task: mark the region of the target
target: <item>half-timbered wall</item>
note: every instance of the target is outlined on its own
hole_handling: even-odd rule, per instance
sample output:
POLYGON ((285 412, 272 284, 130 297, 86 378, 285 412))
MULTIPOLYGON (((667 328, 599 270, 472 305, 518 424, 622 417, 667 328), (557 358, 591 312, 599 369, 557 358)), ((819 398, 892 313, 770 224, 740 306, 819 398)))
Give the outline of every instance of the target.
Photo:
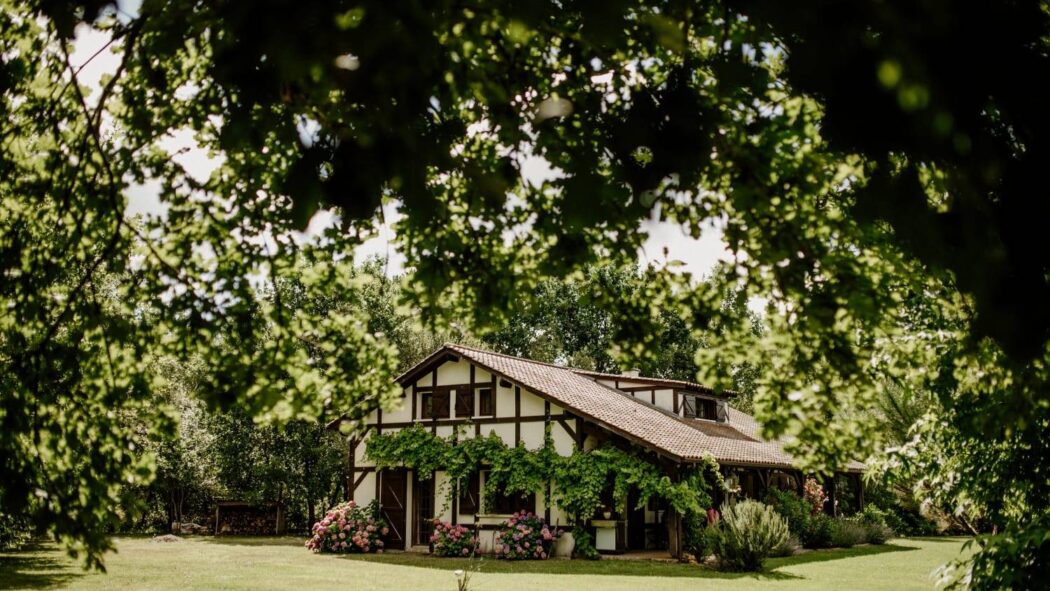
MULTIPOLYGON (((543 447, 545 429, 550 425, 554 448, 559 454, 569 455, 584 441, 580 436, 583 420, 554 403, 520 385, 462 359, 444 362, 403 388, 402 397, 396 409, 373 412, 368 418, 365 433, 353 442, 350 471, 352 498, 360 505, 371 503, 380 493, 380 477, 366 455, 368 439, 378 433, 389 434, 419 422, 438 436, 447 437, 456 432, 459 438, 486 436, 493 432, 510 447, 521 443, 532 450, 543 447), (488 403, 482 401, 484 390, 490 390, 492 398, 488 403), (426 408, 439 410, 440 416, 427 416, 426 408), (443 398, 448 393, 447 414, 443 398), (462 402, 469 398, 469 405, 462 402)), ((458 497, 443 471, 433 474, 434 488, 439 496, 434 500, 433 515, 443 520, 469 525, 474 524, 476 515, 459 511, 458 497)), ((568 519, 557 507, 548 505, 548 490, 536 491, 534 511, 554 524, 567 525, 568 519)), ((405 539, 418 544, 413 515, 416 475, 410 472, 404 501, 407 511, 405 539)))

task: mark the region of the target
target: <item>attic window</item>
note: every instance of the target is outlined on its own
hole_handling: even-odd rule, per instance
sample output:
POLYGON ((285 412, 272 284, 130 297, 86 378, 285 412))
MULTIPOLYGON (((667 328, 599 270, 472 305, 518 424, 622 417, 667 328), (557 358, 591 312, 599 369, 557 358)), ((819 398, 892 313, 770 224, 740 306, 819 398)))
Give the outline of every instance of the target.
POLYGON ((689 395, 683 397, 683 416, 686 418, 693 418, 709 420, 718 420, 717 411, 717 403, 713 400, 689 395))

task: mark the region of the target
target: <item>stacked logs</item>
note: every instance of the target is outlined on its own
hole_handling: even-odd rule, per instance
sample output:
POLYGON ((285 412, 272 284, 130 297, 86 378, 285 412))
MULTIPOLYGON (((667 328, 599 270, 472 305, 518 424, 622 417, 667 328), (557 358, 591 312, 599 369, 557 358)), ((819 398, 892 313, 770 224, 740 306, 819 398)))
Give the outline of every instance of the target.
POLYGON ((273 503, 265 504, 254 504, 235 502, 221 502, 217 504, 215 531, 216 535, 272 535, 283 532, 279 531, 279 526, 281 519, 279 506, 273 503))

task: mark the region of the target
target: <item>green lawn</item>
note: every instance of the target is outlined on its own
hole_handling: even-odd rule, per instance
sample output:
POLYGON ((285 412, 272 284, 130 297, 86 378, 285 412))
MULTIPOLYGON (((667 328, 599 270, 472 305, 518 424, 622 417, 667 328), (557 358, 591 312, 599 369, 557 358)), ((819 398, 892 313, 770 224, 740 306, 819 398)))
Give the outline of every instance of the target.
MULTIPOLYGON (((83 571, 54 546, 46 545, 22 552, 0 553, 0 589, 166 589, 184 591, 195 589, 232 589, 258 591, 273 589, 322 590, 408 589, 416 591, 455 589, 452 571, 465 566, 465 561, 410 554, 346 557, 310 554, 298 540, 249 538, 193 538, 177 543, 155 543, 146 538, 118 538, 118 554, 107 556, 108 575, 83 571)), ((615 591, 691 589, 746 591, 753 589, 794 590, 828 589, 887 590, 932 589, 931 570, 958 555, 964 539, 957 538, 897 539, 886 545, 813 552, 789 558, 770 560, 767 572, 759 574, 722 573, 693 565, 636 561, 575 561, 509 562, 485 560, 471 587, 478 590, 524 591, 561 589, 615 591)))

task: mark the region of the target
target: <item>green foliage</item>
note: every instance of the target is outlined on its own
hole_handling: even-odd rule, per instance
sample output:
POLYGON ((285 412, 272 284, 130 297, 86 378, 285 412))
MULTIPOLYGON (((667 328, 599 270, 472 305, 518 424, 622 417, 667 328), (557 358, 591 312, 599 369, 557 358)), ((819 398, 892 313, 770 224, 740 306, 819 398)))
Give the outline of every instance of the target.
POLYGON ((794 491, 771 488, 768 492, 766 502, 772 507, 787 521, 789 529, 801 542, 806 547, 821 547, 815 544, 819 541, 811 538, 814 533, 812 526, 814 515, 811 505, 798 496, 794 491))
POLYGON ((574 546, 573 553, 574 557, 590 560, 600 560, 602 556, 595 547, 593 537, 587 528, 577 525, 571 531, 574 542, 574 546))
POLYGON ((700 561, 707 557, 711 552, 709 525, 706 512, 699 512, 689 511, 684 514, 682 519, 683 525, 683 549, 700 561))
POLYGON ((1050 526, 1046 515, 1033 516, 1033 522, 1023 529, 1012 527, 998 534, 980 537, 968 541, 963 548, 978 547, 971 564, 954 563, 940 569, 938 583, 952 589, 967 589, 975 579, 990 588, 1007 589, 1035 589, 1043 587, 1050 576, 1050 538, 1025 539, 1050 526))
POLYGON ((837 517, 830 520, 831 526, 830 545, 834 547, 850 548, 858 544, 864 543, 867 539, 867 530, 865 525, 851 518, 841 517, 837 517))
POLYGON ((928 392, 941 404, 924 415, 886 467, 925 501, 970 524, 983 520, 1014 536, 981 546, 972 586, 989 589, 1014 569, 1038 572, 1027 559, 1045 538, 1050 499, 1039 460, 1050 455, 1049 249, 1041 242, 1047 200, 1033 195, 1047 161, 1048 91, 1028 82, 1047 68, 1048 15, 1042 2, 818 4, 824 27, 790 3, 532 2, 397 3, 366 0, 351 7, 323 3, 235 5, 174 0, 119 14, 104 2, 4 2, 0 7, 0 326, 2 404, 0 506, 13 513, 32 511, 34 521, 98 567, 109 527, 143 509, 135 493, 155 478, 154 458, 141 452, 152 437, 173 437, 176 421, 150 398, 159 388, 151 364, 160 357, 205 360, 202 399, 261 419, 317 421, 326 411, 358 419, 398 395, 391 379, 400 363, 391 333, 361 304, 295 307, 279 285, 299 281, 307 300, 362 293, 349 260, 380 219, 394 219, 397 246, 413 271, 398 288, 433 324, 462 323, 490 329, 518 312, 518 295, 600 259, 630 264, 647 241, 650 216, 702 237, 716 224, 735 257, 701 284, 661 259, 636 290, 615 292, 616 346, 610 356, 623 366, 658 354, 660 342, 688 343, 660 329, 669 314, 705 340, 693 361, 707 384, 728 388, 742 367, 764 368, 748 376, 766 436, 787 436, 802 468, 820 470, 883 449, 875 406, 886 382, 928 392), (111 41, 117 67, 97 85, 68 43, 81 25, 111 41), (722 303, 738 289, 741 301, 763 296, 769 302, 764 332, 722 303), (171 143, 184 137, 215 157, 213 170, 201 171, 171 143), (135 220, 127 209, 153 187, 165 213, 135 220), (331 208, 339 223, 298 234, 321 208, 331 208), (524 174, 538 161, 551 175, 524 174))
MULTIPOLYGON (((690 470, 680 481, 674 482, 655 464, 636 451, 626 451, 610 445, 586 452, 576 450, 569 457, 557 454, 549 437, 540 449, 530 450, 521 445, 509 448, 494 432, 485 437, 460 439, 455 433, 446 438, 437 437, 419 423, 395 432, 369 437, 366 446, 367 457, 379 467, 404 466, 425 474, 440 470, 448 471, 448 482, 461 483, 464 478, 484 465, 488 471, 483 494, 487 500, 498 494, 528 493, 544 489, 548 483, 554 483, 552 501, 576 519, 585 519, 601 506, 601 496, 611 481, 614 500, 620 512, 626 512, 628 494, 633 489, 638 490, 640 506, 653 497, 661 498, 678 511, 698 511, 710 505, 708 477, 723 487, 716 462, 710 457, 690 470)), ((451 497, 440 491, 438 496, 451 497)))
POLYGON ((901 506, 892 506, 886 513, 886 524, 897 534, 903 536, 932 536, 938 533, 936 525, 932 522, 921 515, 918 510, 908 508, 901 506))
POLYGON ((18 549, 30 541, 32 537, 32 524, 28 518, 24 516, 19 516, 0 513, 0 550, 9 550, 18 549))
POLYGON ((894 531, 888 526, 887 521, 888 513, 872 503, 867 503, 862 511, 853 517, 859 523, 865 528, 865 539, 867 543, 878 545, 883 544, 894 536, 894 531))
POLYGON ((835 519, 824 513, 818 513, 812 515, 808 523, 802 531, 798 534, 802 542, 804 547, 815 549, 826 548, 834 546, 835 519))
POLYGON ((790 535, 787 522, 771 507, 755 501, 746 500, 723 506, 718 534, 712 536, 713 550, 723 567, 733 570, 758 571, 762 569, 765 559, 783 551, 790 543, 790 535))

